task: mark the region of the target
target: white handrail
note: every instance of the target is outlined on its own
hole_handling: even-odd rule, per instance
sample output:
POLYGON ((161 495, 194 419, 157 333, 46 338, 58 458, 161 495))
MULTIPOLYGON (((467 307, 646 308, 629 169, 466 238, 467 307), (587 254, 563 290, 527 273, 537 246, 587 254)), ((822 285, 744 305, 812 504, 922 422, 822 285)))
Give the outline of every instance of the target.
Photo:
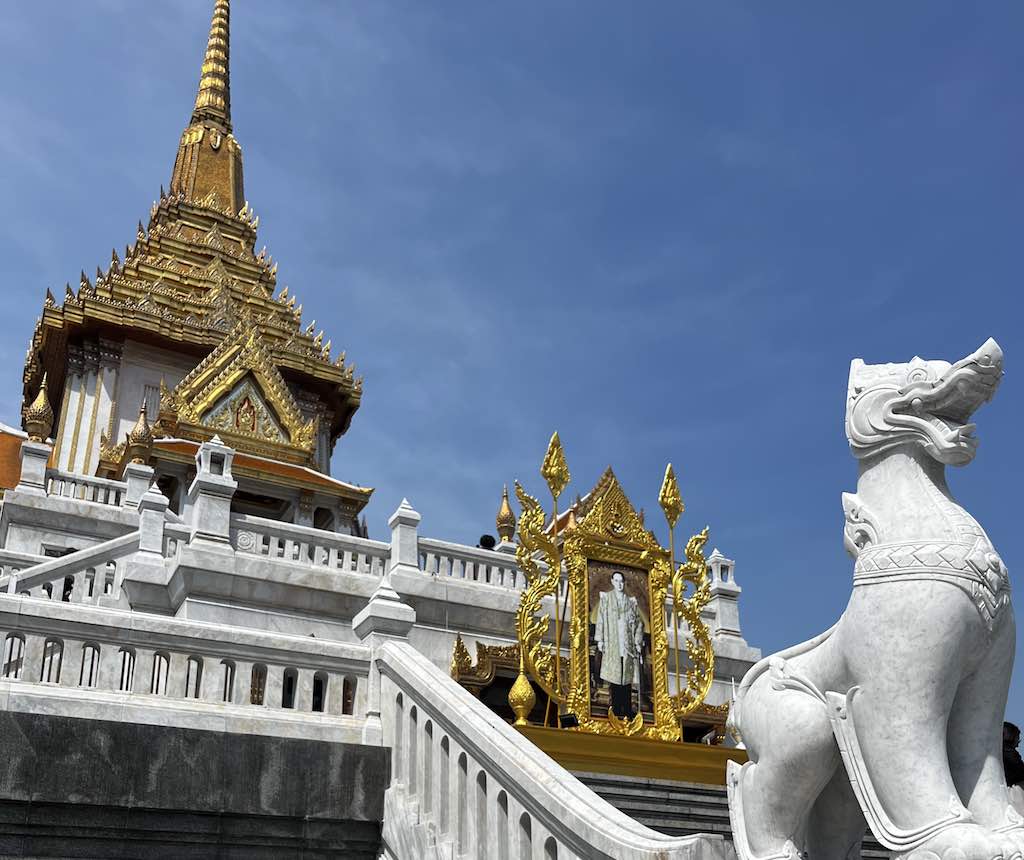
POLYGON ((374 655, 381 677, 381 718, 394 750, 391 788, 384 827, 385 837, 431 847, 426 856, 442 856, 441 849, 453 845, 457 856, 487 858, 500 855, 495 846, 503 844, 510 856, 526 856, 512 850, 512 842, 529 838, 533 847, 551 845, 559 858, 607 858, 628 860, 724 860, 729 855, 722 835, 669 837, 648 828, 618 810, 590 790, 407 643, 395 641, 384 643, 374 655), (398 831, 416 829, 419 836, 398 831), (415 814, 402 813, 415 807, 415 814))
MULTIPOLYGON (((39 563, 12 574, 7 578, 7 593, 26 592, 35 596, 45 596, 59 601, 62 597, 63 580, 69 576, 75 577, 90 569, 116 562, 138 551, 140 534, 137 530, 66 555, 39 563), (50 590, 50 595, 37 593, 44 585, 58 583, 60 588, 50 590)), ((76 582, 71 602, 80 602, 89 596, 84 589, 85 583, 76 582)), ((91 597, 97 597, 102 593, 117 598, 120 582, 110 582, 108 587, 95 592, 91 597)))

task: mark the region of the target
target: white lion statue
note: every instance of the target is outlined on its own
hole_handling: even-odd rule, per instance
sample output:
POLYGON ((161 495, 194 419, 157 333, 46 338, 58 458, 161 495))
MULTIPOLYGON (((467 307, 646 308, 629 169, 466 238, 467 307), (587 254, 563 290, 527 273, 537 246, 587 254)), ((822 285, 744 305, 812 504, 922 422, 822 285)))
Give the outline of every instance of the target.
POLYGON ((750 762, 730 765, 728 784, 734 844, 741 860, 856 860, 866 828, 899 860, 1022 860, 1024 821, 1010 805, 1001 762, 1001 730, 1015 650, 1015 627, 1007 571, 980 524, 953 499, 945 480, 945 466, 969 464, 976 451, 972 414, 993 396, 1002 375, 1003 353, 991 338, 979 350, 954 364, 916 358, 907 364, 868 365, 852 361, 845 428, 860 469, 856 495, 844 494, 845 546, 855 560, 852 594, 839 623, 816 638, 762 660, 748 672, 736 696, 730 726, 747 746, 750 762))

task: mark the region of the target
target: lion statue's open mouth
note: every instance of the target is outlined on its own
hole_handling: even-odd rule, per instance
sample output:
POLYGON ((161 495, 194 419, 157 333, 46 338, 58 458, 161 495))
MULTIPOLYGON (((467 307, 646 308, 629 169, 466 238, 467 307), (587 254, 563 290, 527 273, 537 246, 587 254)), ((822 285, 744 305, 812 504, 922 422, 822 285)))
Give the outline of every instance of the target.
POLYGON ((950 465, 964 465, 972 460, 978 444, 970 418, 974 412, 992 397, 1003 374, 1003 354, 997 343, 990 338, 978 350, 953 364, 915 358, 908 364, 868 365, 857 359, 851 366, 847 413, 847 431, 854 454, 861 459, 875 456, 900 445, 918 443, 939 462, 950 465))

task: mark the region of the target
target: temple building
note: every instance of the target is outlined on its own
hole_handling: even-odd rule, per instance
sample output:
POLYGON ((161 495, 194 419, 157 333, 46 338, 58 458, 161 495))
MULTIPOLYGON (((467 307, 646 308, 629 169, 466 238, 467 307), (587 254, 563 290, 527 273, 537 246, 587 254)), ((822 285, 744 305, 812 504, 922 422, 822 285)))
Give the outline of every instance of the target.
MULTIPOLYGON (((725 729, 733 685, 761 655, 742 636, 735 562, 706 545, 708 531, 663 547, 610 469, 573 502, 557 504, 570 476, 556 433, 542 467, 555 510, 494 478, 496 510, 480 512, 481 529, 494 522, 498 538, 471 547, 426 535, 429 518, 404 500, 371 540, 363 511, 374 491, 330 476, 331 453, 358 411, 364 384, 345 354, 304 318, 296 293, 277 285, 277 264, 258 245, 258 220, 245 195, 242 152, 231 118, 229 0, 216 0, 194 107, 180 140, 168 187, 111 262, 57 296, 48 290, 26 355, 22 428, 0 427, 0 744, 10 775, 0 783, 0 853, 5 856, 459 858, 679 858, 723 860, 729 855, 725 762, 744 759, 725 729)), ((669 466, 659 499, 672 535, 684 509, 669 466)))

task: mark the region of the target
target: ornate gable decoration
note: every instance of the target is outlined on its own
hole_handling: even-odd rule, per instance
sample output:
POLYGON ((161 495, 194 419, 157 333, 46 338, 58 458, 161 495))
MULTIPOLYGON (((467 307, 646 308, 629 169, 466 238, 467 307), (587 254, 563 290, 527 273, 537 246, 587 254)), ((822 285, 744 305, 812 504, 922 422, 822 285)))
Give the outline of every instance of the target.
POLYGON ((182 380, 174 390, 163 394, 161 402, 161 424, 169 431, 176 425, 175 432, 187 438, 204 439, 217 433, 240 448, 254 453, 303 462, 309 461, 315 448, 318 431, 318 418, 306 421, 262 341, 259 331, 242 321, 231 334, 182 380))
POLYGON ((262 439, 287 444, 289 440, 287 435, 249 378, 247 378, 205 416, 202 423, 222 433, 236 432, 255 435, 262 439))

